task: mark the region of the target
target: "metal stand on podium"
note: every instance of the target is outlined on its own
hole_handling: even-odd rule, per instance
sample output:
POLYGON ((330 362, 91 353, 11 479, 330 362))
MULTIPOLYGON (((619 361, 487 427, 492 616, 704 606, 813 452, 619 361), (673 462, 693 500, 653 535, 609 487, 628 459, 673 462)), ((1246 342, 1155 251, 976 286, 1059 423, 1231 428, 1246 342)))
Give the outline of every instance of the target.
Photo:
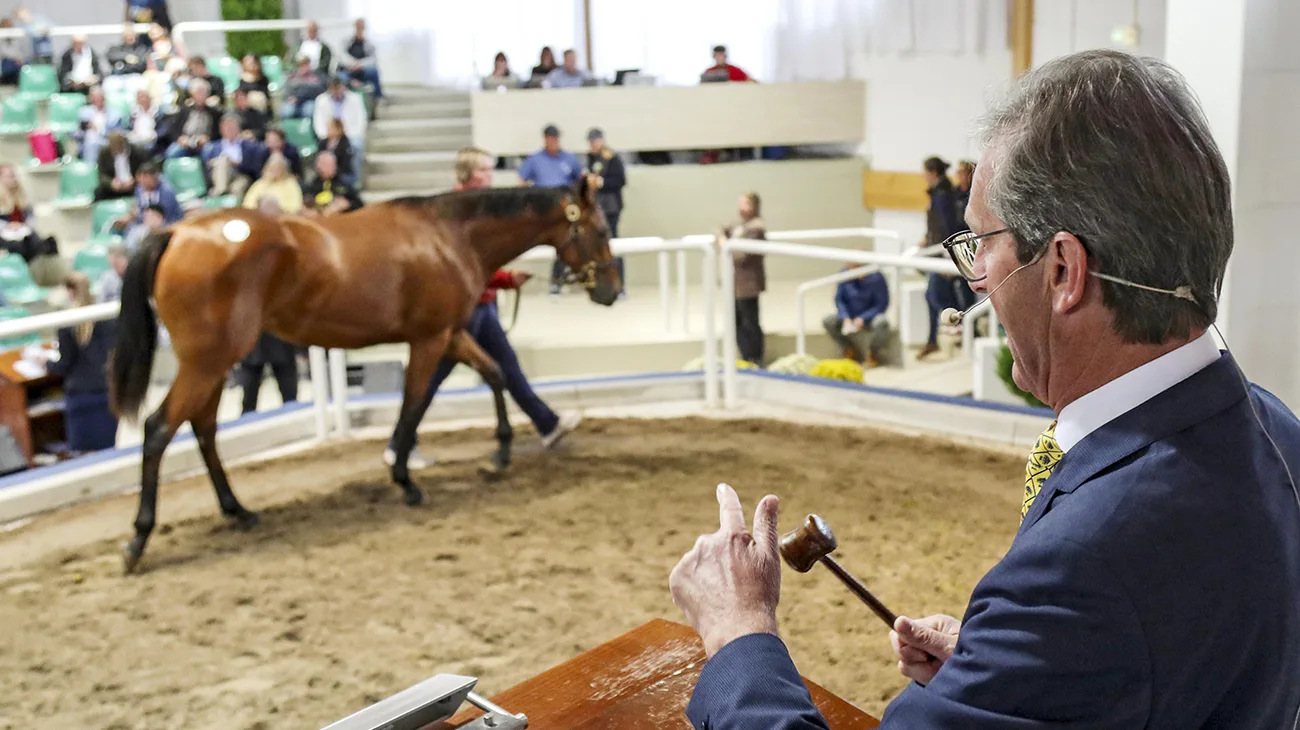
POLYGON ((439 674, 328 726, 322 730, 416 730, 451 718, 466 701, 484 711, 484 715, 463 726, 463 730, 522 730, 528 727, 527 716, 509 712, 471 691, 477 682, 477 678, 446 674, 439 674))

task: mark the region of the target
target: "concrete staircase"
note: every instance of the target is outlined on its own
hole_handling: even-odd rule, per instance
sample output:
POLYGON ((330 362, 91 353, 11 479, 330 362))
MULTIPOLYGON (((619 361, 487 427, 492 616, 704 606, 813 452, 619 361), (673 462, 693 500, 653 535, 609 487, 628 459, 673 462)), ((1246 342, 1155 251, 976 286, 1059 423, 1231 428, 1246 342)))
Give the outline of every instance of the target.
POLYGON ((397 86, 384 89, 389 102, 379 110, 378 117, 368 128, 367 137, 365 201, 374 202, 408 194, 426 194, 449 188, 452 183, 452 169, 456 151, 473 143, 469 91, 429 87, 397 86))

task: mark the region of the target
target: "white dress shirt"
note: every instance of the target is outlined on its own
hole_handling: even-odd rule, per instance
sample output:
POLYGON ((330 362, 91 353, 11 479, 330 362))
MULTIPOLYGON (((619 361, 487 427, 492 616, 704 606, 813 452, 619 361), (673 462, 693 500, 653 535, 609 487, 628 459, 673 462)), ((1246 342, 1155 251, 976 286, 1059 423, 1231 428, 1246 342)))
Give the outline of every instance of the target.
POLYGON ((1200 371, 1220 358, 1220 350, 1208 329, 1202 336, 1111 381, 1068 404, 1058 415, 1055 436, 1057 443, 1063 452, 1067 452, 1092 432, 1200 371))
POLYGON ((72 54, 72 66, 68 77, 74 82, 79 83, 90 83, 95 75, 92 52, 88 46, 79 53, 74 51, 72 54))

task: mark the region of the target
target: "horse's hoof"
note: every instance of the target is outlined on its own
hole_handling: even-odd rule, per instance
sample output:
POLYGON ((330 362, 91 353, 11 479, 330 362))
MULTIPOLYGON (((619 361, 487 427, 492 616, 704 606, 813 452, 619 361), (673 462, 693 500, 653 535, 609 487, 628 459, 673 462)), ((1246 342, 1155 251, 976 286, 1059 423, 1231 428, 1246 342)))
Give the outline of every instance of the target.
POLYGON ((137 545, 136 541, 132 540, 123 548, 123 575, 130 575, 134 573, 140 562, 143 552, 143 545, 137 545))
POLYGON ((253 529, 260 524, 260 519, 257 513, 245 510, 232 515, 227 515, 235 529, 242 531, 248 531, 253 529))
POLYGON ((423 504, 425 500, 424 492, 418 487, 412 486, 404 491, 404 500, 407 505, 413 507, 419 506, 423 504))
POLYGON ((492 463, 484 464, 478 467, 478 472, 481 478, 488 481, 496 481, 504 477, 506 473, 506 468, 500 467, 497 463, 493 462, 492 463))

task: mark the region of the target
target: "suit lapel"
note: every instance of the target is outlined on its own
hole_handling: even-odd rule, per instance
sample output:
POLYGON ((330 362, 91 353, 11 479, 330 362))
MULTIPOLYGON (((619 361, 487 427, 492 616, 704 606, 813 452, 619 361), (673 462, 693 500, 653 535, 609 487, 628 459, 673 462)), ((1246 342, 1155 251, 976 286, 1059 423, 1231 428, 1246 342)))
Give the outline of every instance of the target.
POLYGON ((1059 493, 1071 493, 1097 474, 1150 445, 1201 422, 1241 401, 1247 394, 1232 356, 1225 351, 1218 360, 1190 377, 1090 433, 1064 456, 1044 485, 1042 492, 1034 501, 1017 534, 1026 533, 1050 508, 1052 500, 1059 493))

